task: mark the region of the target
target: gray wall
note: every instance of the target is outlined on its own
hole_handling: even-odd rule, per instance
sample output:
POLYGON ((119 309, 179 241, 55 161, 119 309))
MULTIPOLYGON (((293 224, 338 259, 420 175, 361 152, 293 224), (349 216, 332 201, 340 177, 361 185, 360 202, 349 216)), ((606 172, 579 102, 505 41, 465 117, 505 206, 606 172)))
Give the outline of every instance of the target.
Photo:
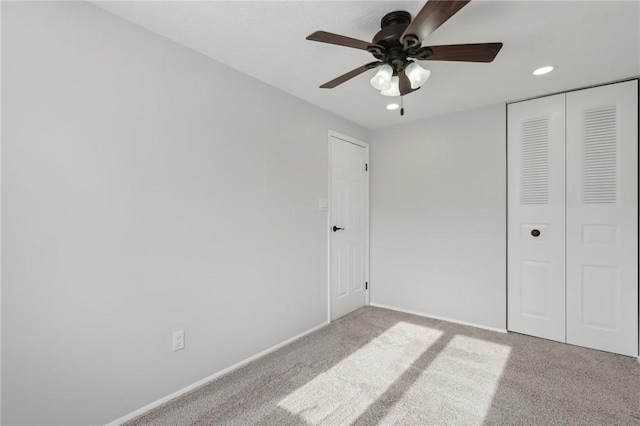
POLYGON ((317 210, 318 198, 327 196, 327 136, 329 128, 366 141, 366 130, 85 3, 2 3, 2 424, 100 424, 115 419, 327 320, 327 262, 326 213, 317 210), (170 352, 171 333, 182 328, 186 333, 186 350, 170 352))
POLYGON ((373 303, 494 328, 506 329, 506 129, 504 104, 376 131, 371 137, 371 299, 373 303))

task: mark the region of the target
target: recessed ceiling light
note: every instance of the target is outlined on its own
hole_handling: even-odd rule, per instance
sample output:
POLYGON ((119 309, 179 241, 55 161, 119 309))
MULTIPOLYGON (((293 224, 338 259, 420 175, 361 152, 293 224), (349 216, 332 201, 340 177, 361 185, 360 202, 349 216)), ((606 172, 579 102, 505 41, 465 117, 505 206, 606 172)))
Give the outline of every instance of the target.
POLYGON ((540 68, 539 68, 534 71, 533 70, 533 75, 535 75, 537 76, 546 74, 552 71, 555 68, 552 66, 545 66, 540 68))
POLYGON ((386 109, 391 110, 395 110, 399 108, 399 105, 395 103, 391 103, 386 106, 386 109))

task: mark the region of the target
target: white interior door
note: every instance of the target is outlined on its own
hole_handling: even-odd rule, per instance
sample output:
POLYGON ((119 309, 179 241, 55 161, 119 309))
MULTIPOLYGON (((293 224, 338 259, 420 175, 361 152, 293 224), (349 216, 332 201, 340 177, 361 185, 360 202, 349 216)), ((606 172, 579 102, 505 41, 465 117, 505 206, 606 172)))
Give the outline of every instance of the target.
POLYGON ((565 341, 565 122, 565 95, 563 94, 508 105, 508 330, 563 342, 565 341))
POLYGON ((330 311, 331 321, 365 305, 366 300, 368 273, 368 170, 368 146, 356 141, 348 141, 332 135, 330 139, 331 161, 331 186, 330 233, 331 237, 330 272, 330 311))
POLYGON ((638 354, 638 167, 638 86, 636 80, 627 82, 567 93, 567 342, 578 345, 634 356, 638 354))

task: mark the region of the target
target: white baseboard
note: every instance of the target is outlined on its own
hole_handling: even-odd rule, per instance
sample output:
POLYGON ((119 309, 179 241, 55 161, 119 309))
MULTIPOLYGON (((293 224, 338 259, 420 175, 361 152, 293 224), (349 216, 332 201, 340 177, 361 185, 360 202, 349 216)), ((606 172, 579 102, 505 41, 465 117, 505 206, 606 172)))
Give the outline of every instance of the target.
POLYGON ((443 317, 432 315, 410 310, 403 309, 391 306, 374 303, 370 303, 370 306, 382 308, 401 312, 415 315, 428 318, 450 322, 473 327, 492 331, 502 333, 507 333, 507 329, 496 328, 455 319, 443 317))
POLYGON ((325 322, 293 337, 275 345, 235 364, 194 383, 173 393, 132 412, 109 423, 105 426, 117 426, 144 414, 149 411, 165 403, 207 383, 215 380, 244 366, 253 361, 277 350, 301 338, 326 326, 330 322, 325 322))

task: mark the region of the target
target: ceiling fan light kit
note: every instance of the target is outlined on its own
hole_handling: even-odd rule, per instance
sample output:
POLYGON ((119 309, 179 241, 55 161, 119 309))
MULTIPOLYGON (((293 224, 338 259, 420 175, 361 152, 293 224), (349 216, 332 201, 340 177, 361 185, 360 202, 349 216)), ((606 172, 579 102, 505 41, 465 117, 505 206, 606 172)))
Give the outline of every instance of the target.
MULTIPOLYGON (((382 95, 389 96, 399 96, 399 77, 393 75, 393 70, 391 66, 387 64, 384 64, 370 81, 372 86, 378 90, 380 90, 382 95)), ((413 90, 419 88, 429 77, 431 72, 423 68, 413 61, 404 70, 410 82, 410 86, 413 90)))
POLYGON ((390 80, 390 85, 388 89, 386 90, 382 90, 380 93, 385 96, 400 96, 401 94, 399 88, 399 77, 397 76, 392 76, 390 80))
POLYGON ((488 63, 492 62, 502 47, 502 43, 485 43, 433 46, 422 46, 423 40, 465 6, 471 0, 429 0, 423 7, 413 20, 407 11, 397 11, 386 14, 381 21, 381 29, 374 37, 371 43, 323 31, 317 31, 308 36, 307 40, 333 44, 367 51, 375 57, 377 61, 366 64, 344 74, 320 86, 322 88, 333 88, 369 70, 380 67, 376 74, 370 81, 372 86, 386 96, 403 96, 419 89, 430 76, 430 72, 417 64, 414 60, 424 61, 428 60, 474 62, 488 63))
POLYGON ((389 89, 391 85, 391 81, 393 74, 393 70, 391 66, 387 64, 383 64, 380 68, 374 77, 370 81, 371 85, 378 90, 383 91, 389 89))
POLYGON ((409 79, 410 83, 412 89, 416 89, 422 86, 430 76, 431 71, 423 68, 415 62, 411 62, 405 69, 405 73, 409 79))

